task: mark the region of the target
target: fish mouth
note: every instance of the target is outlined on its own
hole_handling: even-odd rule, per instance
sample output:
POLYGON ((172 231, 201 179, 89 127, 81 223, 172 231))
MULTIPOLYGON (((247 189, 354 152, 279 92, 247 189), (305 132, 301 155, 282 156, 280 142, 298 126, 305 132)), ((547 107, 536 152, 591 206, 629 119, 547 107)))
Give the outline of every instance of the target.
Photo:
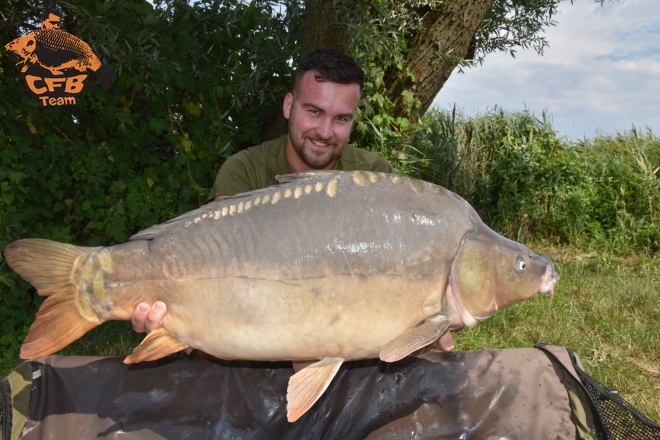
POLYGON ((538 292, 535 296, 546 294, 549 294, 549 299, 548 310, 553 302, 554 292, 555 286, 560 279, 560 275, 556 272, 553 263, 548 256, 544 254, 540 256, 548 263, 546 267, 546 273, 543 278, 541 285, 538 292))

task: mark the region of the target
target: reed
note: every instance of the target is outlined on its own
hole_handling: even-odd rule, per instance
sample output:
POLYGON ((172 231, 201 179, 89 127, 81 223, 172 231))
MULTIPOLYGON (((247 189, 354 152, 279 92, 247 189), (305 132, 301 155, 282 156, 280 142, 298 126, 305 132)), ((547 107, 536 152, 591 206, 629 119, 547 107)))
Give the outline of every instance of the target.
POLYGON ((435 109, 427 114, 424 121, 425 128, 414 133, 412 143, 425 159, 414 162, 411 174, 446 187, 462 196, 475 207, 486 223, 504 235, 517 240, 534 237, 561 244, 621 254, 633 252, 656 253, 660 247, 660 139, 649 129, 642 132, 635 128, 620 134, 576 141, 571 141, 558 137, 545 113, 539 118, 529 111, 509 112, 496 108, 469 118, 460 112, 435 109))

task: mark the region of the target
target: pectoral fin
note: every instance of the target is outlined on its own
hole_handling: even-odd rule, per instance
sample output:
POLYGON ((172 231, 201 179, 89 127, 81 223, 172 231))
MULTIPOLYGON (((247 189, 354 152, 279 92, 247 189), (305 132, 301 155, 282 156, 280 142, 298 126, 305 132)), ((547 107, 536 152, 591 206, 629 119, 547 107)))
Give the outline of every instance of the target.
POLYGON ((448 328, 451 323, 451 318, 445 315, 436 315, 428 318, 416 326, 408 330, 385 346, 380 352, 379 356, 382 361, 389 362, 394 362, 407 356, 415 351, 424 347, 436 341, 448 328))
POLYGON ((294 422, 299 418, 314 404, 327 388, 339 369, 345 359, 327 357, 304 368, 292 376, 289 381, 287 392, 287 417, 289 422, 294 422))
POLYGON ((148 334, 138 347, 134 349, 132 354, 125 359, 124 363, 128 364, 147 361, 156 360, 171 354, 182 350, 189 347, 181 342, 165 328, 160 328, 148 334))
POLYGON ((317 362, 318 361, 304 362, 295 362, 295 360, 292 364, 294 371, 294 373, 297 373, 303 369, 317 362))

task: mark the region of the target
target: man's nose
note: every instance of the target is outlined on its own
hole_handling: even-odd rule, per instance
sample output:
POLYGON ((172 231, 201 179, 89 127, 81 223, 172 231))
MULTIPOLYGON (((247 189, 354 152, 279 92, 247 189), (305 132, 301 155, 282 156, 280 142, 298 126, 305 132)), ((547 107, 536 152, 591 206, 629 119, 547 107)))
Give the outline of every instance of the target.
POLYGON ((330 118, 324 117, 321 121, 316 130, 320 137, 321 136, 323 139, 327 139, 331 137, 333 132, 332 123, 332 119, 330 118))

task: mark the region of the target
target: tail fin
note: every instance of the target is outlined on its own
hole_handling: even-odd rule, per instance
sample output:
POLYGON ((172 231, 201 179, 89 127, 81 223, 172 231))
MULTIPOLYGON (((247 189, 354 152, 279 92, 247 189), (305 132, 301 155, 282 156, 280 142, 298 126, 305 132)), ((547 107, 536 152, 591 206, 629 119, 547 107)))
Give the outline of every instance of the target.
POLYGON ((100 84, 102 88, 107 89, 110 87, 112 81, 118 77, 111 68, 104 64, 103 63, 95 73, 96 77, 100 84))
POLYGON ((80 288, 74 280, 75 270, 85 258, 96 249, 76 246, 43 239, 24 239, 12 243, 5 249, 5 258, 14 271, 37 288, 40 295, 48 297, 41 306, 21 348, 20 358, 30 360, 49 355, 63 348, 103 322, 95 314, 83 313, 80 288))

